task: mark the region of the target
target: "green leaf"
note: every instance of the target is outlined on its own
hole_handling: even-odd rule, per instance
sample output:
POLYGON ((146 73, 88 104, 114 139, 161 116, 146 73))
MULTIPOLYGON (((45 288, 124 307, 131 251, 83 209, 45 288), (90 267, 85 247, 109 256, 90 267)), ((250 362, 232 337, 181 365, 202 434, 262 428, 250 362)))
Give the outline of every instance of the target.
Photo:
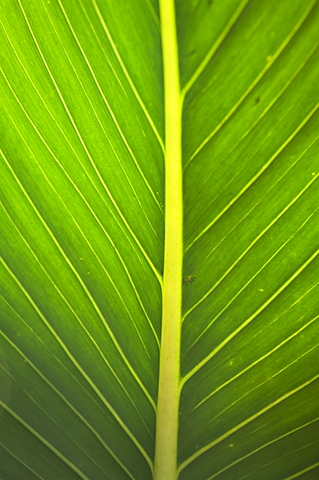
POLYGON ((77 0, 5 0, 1 3, 0 150, 1 199, 0 274, 0 477, 4 480, 214 480, 316 480, 319 474, 318 261, 319 216, 318 159, 319 54, 318 49, 319 2, 315 0, 175 0, 77 0))

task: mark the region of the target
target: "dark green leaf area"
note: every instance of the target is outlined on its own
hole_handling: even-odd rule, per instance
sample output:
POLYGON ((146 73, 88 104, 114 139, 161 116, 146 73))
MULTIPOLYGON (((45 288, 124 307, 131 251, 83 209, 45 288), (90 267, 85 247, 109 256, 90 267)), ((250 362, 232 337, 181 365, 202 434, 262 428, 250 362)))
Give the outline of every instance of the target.
POLYGON ((318 465, 314 461, 319 444, 318 431, 318 417, 312 406, 319 401, 318 382, 313 382, 302 394, 298 393, 259 418, 223 439, 216 439, 216 445, 210 450, 203 454, 201 461, 196 460, 182 471, 180 478, 185 479, 197 476, 198 479, 214 479, 231 480, 243 477, 254 479, 258 471, 258 478, 265 480, 279 476, 286 479, 295 473, 300 472, 301 478, 316 480, 318 472, 318 465))
MULTIPOLYGON (((99 319, 93 316, 89 317, 69 313, 64 307, 65 303, 59 300, 59 296, 51 293, 49 302, 47 298, 47 285, 41 284, 42 295, 35 295, 32 289, 27 292, 22 292, 23 284, 15 279, 16 285, 5 294, 5 298, 9 306, 5 318, 6 322, 3 328, 5 332, 11 333, 13 319, 20 318, 29 330, 38 324, 37 340, 36 344, 41 348, 42 340, 51 349, 55 345, 59 353, 60 361, 64 364, 66 355, 69 361, 65 364, 67 369, 70 361, 77 370, 77 377, 81 377, 81 383, 98 395, 107 408, 121 404, 124 410, 122 420, 129 425, 146 448, 150 448, 153 444, 149 442, 152 438, 150 427, 145 425, 145 417, 149 426, 154 420, 154 413, 140 386, 136 382, 132 374, 133 369, 123 365, 123 360, 113 343, 99 324, 99 319), (111 366, 104 352, 112 353, 115 362, 111 366), (21 305, 19 312, 10 311, 10 306, 16 304, 21 305), (137 405, 144 404, 143 415, 138 410, 137 405), (76 324, 78 329, 76 336, 73 332, 76 324), (91 323, 84 319, 91 318, 91 323)), ((24 335, 18 329, 10 338, 13 343, 24 345, 24 335)), ((32 342, 28 350, 22 349, 23 355, 27 358, 34 345, 32 342)), ((41 357, 35 352, 38 362, 38 369, 42 362, 41 357)), ((32 279, 32 268, 28 269, 32 279)), ((37 282, 33 280, 34 285, 37 286, 37 282)), ((41 290, 38 285, 37 291, 41 290)))
POLYGON ((318 292, 317 280, 318 262, 315 258, 308 265, 274 301, 267 303, 248 318, 223 315, 214 323, 214 335, 204 334, 184 355, 184 366, 193 362, 192 355, 197 354, 201 357, 189 371, 189 376, 183 388, 181 401, 180 458, 181 463, 194 453, 194 441, 197 446, 202 463, 196 460, 183 472, 181 478, 194 475, 193 467, 203 468, 203 477, 198 472, 198 478, 209 478, 215 471, 224 478, 238 478, 237 474, 242 471, 254 478, 258 463, 262 469, 260 477, 268 480, 277 470, 285 479, 289 472, 301 470, 311 462, 319 441, 318 426, 313 427, 310 440, 305 443, 304 429, 308 424, 318 420, 318 370, 317 365, 319 337, 317 304, 318 292), (278 459, 268 463, 262 461, 263 455, 275 456, 276 448, 282 450, 281 463, 278 459), (281 436, 296 430, 297 439, 282 440, 281 436), (205 425, 205 433, 195 433, 198 424, 205 425), (300 460, 295 459, 292 464, 289 459, 300 449, 300 460), (207 356, 202 355, 207 345, 211 347, 207 356), (192 431, 191 442, 186 431, 192 431), (278 446, 270 446, 278 440, 278 446), (303 448, 308 452, 301 456, 303 448), (260 427, 260 423, 268 427, 260 427))
MULTIPOLYGON (((95 475, 100 476, 103 471, 107 478, 112 478, 112 472, 118 472, 119 478, 127 478, 118 464, 120 459, 113 459, 112 451, 116 450, 121 445, 126 445, 126 453, 120 460, 126 467, 140 472, 143 467, 143 457, 136 461, 139 454, 136 448, 103 406, 92 391, 87 391, 65 366, 60 362, 60 370, 54 370, 55 364, 51 365, 51 374, 45 375, 45 367, 37 366, 28 352, 22 353, 9 341, 2 342, 7 361, 10 367, 7 373, 11 381, 11 397, 8 403, 8 411, 2 412, 3 417, 9 424, 16 423, 16 427, 7 437, 10 441, 9 450, 22 461, 30 454, 29 449, 38 448, 48 458, 47 463, 52 466, 54 472, 59 463, 64 464, 65 471, 72 475, 75 466, 84 474, 90 478, 95 475), (22 437, 29 436, 32 434, 25 450, 21 451, 20 440, 16 443, 18 435, 22 437), (69 377, 67 384, 64 377, 69 377)), ((41 465, 34 468, 37 473, 41 475, 41 465)), ((42 359, 45 364, 47 356, 42 359)), ((145 472, 149 467, 145 466, 145 472)))
MULTIPOLYGON (((107 430, 115 430, 113 439, 116 445, 123 434, 122 427, 115 421, 112 409, 116 404, 119 408, 119 415, 122 421, 126 423, 151 453, 152 443, 152 436, 149 427, 144 426, 146 419, 149 426, 154 422, 154 413, 128 374, 122 371, 122 383, 115 376, 116 370, 110 371, 108 365, 104 363, 104 382, 101 382, 101 373, 103 366, 93 348, 83 348, 81 340, 81 331, 76 334, 73 343, 64 341, 66 337, 59 337, 57 331, 51 326, 45 324, 45 318, 35 314, 31 306, 22 297, 13 284, 11 290, 5 293, 8 301, 1 303, 3 318, 7 323, 4 332, 4 345, 10 355, 6 357, 9 370, 15 370, 21 385, 28 379, 25 388, 30 389, 30 394, 35 388, 39 390, 39 405, 55 405, 62 400, 66 403, 66 411, 72 409, 78 416, 82 415, 86 421, 86 426, 96 428, 100 435, 107 430), (128 393, 128 389, 139 397, 140 403, 144 402, 144 418, 141 417, 128 393), (72 356, 74 345, 77 346, 77 352, 83 353, 80 360, 78 355, 72 356), (20 315, 10 304, 21 305, 20 315), (25 365, 30 365, 28 372, 24 373, 25 365), (11 349, 15 352, 16 357, 12 357, 11 349)), ((20 394, 14 395, 11 391, 11 399, 9 405, 20 398, 20 394)), ((28 411, 25 407, 22 413, 28 411)), ((8 278, 7 285, 11 284, 8 278)), ((73 324, 74 335, 76 330, 73 324)))
POLYGON ((22 477, 27 480, 38 480, 41 478, 45 478, 49 480, 53 480, 57 478, 75 480, 79 479, 78 474, 70 468, 44 445, 40 440, 30 437, 30 433, 17 421, 7 416, 4 418, 0 419, 1 430, 6 437, 6 448, 1 450, 1 475, 7 480, 15 480, 22 477))
MULTIPOLYGON (((301 332, 289 341, 268 350, 264 355, 256 354, 254 359, 249 361, 244 356, 244 350, 240 351, 229 360, 213 369, 211 364, 209 370, 214 372, 214 376, 209 376, 203 372, 194 376, 184 387, 185 403, 181 414, 191 418, 197 415, 200 408, 204 410, 215 409, 223 411, 222 401, 228 406, 232 404, 232 395, 241 399, 240 391, 245 392, 245 387, 249 396, 257 389, 271 389, 277 386, 277 393, 284 388, 291 382, 295 383, 317 373, 316 368, 313 363, 318 351, 318 340, 311 338, 318 332, 318 321, 316 320, 307 328, 306 332, 301 332), (283 376, 283 372, 289 376, 285 386, 281 386, 277 377, 283 376), (203 392, 203 382, 206 382, 206 391, 202 396, 196 395, 195 389, 201 387, 203 392), (229 393, 224 393, 223 401, 214 398, 223 396, 220 392, 225 388, 229 393), (290 374, 285 370, 290 369, 290 374), (222 373, 222 365, 225 369, 222 373), (237 358, 239 363, 237 367, 237 358)), ((262 403, 264 399, 259 390, 258 395, 262 403)), ((214 363, 218 363, 218 356, 214 363)), ((259 346, 256 339, 256 346, 259 346)))

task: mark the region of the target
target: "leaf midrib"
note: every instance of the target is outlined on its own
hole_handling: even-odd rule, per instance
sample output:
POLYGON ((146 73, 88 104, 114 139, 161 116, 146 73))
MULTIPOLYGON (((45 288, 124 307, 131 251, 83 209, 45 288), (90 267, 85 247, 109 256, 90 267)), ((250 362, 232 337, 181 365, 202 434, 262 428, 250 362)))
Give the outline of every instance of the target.
POLYGON ((162 295, 162 319, 161 342, 156 428, 154 472, 153 480, 173 480, 178 477, 177 468, 178 423, 179 413, 180 375, 180 362, 182 291, 183 230, 182 175, 182 154, 181 150, 182 120, 182 97, 180 89, 178 49, 174 0, 159 0, 160 9, 164 82, 165 134, 165 235, 164 258, 164 271, 162 295))

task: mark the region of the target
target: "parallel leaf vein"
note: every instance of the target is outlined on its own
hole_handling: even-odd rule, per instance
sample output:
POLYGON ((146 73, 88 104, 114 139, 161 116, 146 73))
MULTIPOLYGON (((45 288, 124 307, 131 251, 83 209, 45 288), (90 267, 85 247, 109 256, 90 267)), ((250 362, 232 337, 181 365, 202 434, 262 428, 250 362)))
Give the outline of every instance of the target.
POLYGON ((289 391, 266 406, 231 429, 226 432, 222 435, 199 450, 182 463, 179 467, 178 471, 179 473, 200 456, 215 446, 253 421, 257 418, 264 414, 298 392, 307 387, 319 379, 319 374, 318 374, 297 387, 289 391))
POLYGON ((213 137, 228 120, 242 103, 253 89, 259 82, 284 50, 310 14, 316 3, 316 0, 312 0, 301 18, 298 21, 289 34, 282 43, 275 53, 273 54, 259 74, 249 86, 236 103, 229 111, 223 119, 215 128, 202 142, 197 148, 191 156, 185 163, 185 169, 194 158, 202 149, 213 137))
MULTIPOLYGON (((145 450, 137 440, 134 435, 123 421, 116 411, 107 400, 100 390, 95 384, 73 355, 64 342, 51 325, 33 299, 7 264, 1 258, 0 260, 4 267, 15 282, 38 315, 66 354, 101 400, 111 413, 136 446, 138 448, 149 465, 152 469, 152 462, 145 450)), ((25 422, 17 416, 15 414, 10 408, 1 402, 0 404, 19 421, 29 429, 37 436, 37 433, 25 422)), ((85 476, 85 480, 88 480, 85 476)), ((46 442, 43 438, 44 443, 46 442)))
POLYGON ((245 192, 256 182, 273 163, 279 155, 290 143, 296 136, 300 131, 314 115, 317 111, 319 107, 319 103, 317 103, 303 120, 293 132, 282 144, 277 150, 271 157, 247 183, 242 188, 238 194, 234 197, 232 199, 214 219, 203 229, 187 247, 184 252, 186 252, 218 221, 245 192))
POLYGON ((49 234, 59 251, 76 277, 90 301, 102 322, 106 330, 119 353, 123 359, 124 362, 141 388, 155 410, 155 405, 153 400, 149 393, 134 370, 130 363, 127 359, 114 334, 108 324, 104 316, 79 273, 70 260, 48 225, 43 218, 36 207, 24 188, 21 183, 15 175, 15 178, 24 194, 40 221, 43 225, 46 230, 49 234))

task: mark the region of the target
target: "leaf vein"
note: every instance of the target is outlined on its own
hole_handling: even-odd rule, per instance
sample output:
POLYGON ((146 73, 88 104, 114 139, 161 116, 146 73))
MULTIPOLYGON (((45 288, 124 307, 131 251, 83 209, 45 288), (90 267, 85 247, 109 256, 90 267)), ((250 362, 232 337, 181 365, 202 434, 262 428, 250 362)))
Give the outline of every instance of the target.
POLYGON ((204 139, 200 145, 191 156, 189 160, 185 164, 185 169, 194 158, 202 149, 213 137, 228 120, 242 103, 253 89, 259 82, 284 50, 307 18, 310 14, 316 3, 316 0, 312 0, 308 6, 308 7, 302 16, 296 24, 275 53, 267 62, 265 66, 249 86, 236 103, 229 111, 223 119, 208 136, 204 139))

